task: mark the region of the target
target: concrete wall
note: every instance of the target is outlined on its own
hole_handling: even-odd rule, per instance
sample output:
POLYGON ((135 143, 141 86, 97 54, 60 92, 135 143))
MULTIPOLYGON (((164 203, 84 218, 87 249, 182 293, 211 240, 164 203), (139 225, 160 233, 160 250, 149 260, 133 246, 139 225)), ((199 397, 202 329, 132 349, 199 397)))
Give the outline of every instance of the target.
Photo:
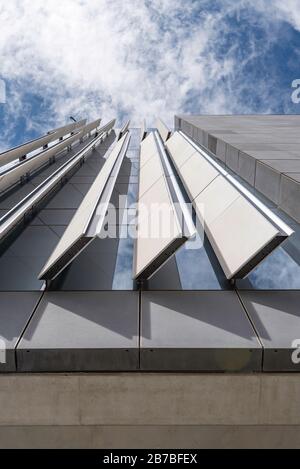
POLYGON ((116 373, 112 374, 32 375, 0 375, 0 447, 41 447, 126 448, 135 447, 154 448, 187 447, 191 448, 212 447, 300 447, 300 376, 296 374, 254 374, 250 375, 192 374, 116 373))
POLYGON ((175 116, 175 129, 180 129, 197 142, 209 149, 220 161, 225 167, 230 169, 298 222, 300 222, 300 154, 299 149, 300 137, 299 133, 300 115, 294 115, 253 115, 246 115, 242 116, 175 116))

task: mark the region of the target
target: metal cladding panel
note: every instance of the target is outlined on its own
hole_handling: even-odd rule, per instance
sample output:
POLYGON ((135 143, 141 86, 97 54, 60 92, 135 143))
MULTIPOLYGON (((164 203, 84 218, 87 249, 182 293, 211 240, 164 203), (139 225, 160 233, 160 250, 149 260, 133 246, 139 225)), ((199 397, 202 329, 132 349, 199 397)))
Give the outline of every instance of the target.
POLYGON ((38 292, 0 292, 0 373, 16 372, 15 352, 15 348, 42 294, 38 292))
POLYGON ((154 292, 142 292, 141 301, 141 369, 147 371, 192 371, 215 372, 246 372, 261 371, 262 363, 262 348, 254 330, 235 292, 176 292, 172 291, 154 292))
POLYGON ((248 314, 256 330, 264 349, 263 370, 267 372, 277 372, 300 371, 300 307, 300 291, 240 291, 239 295, 248 314))
POLYGON ((139 188, 139 199, 149 190, 152 185, 156 182, 164 175, 164 171, 161 163, 158 157, 154 156, 140 169, 139 188))
POLYGON ((169 139, 171 135, 171 131, 167 126, 161 119, 157 119, 156 123, 156 127, 163 141, 164 142, 165 142, 169 139))
MULTIPOLYGON (((141 197, 138 203, 138 234, 136 242, 135 265, 134 277, 137 278, 141 277, 145 271, 153 265, 153 274, 174 252, 172 246, 174 242, 184 242, 183 236, 167 186, 165 176, 163 176, 141 197), (158 260, 163 256, 164 260, 158 260), (170 247, 170 252, 167 251, 170 247)), ((150 276, 149 273, 146 277, 150 276)))
POLYGON ((213 247, 227 278, 232 278, 262 250, 276 238, 280 233, 274 226, 265 219, 263 215, 254 208, 248 201, 241 197, 239 197, 218 217, 211 223, 207 225, 207 229, 210 234, 210 241, 213 247))
POLYGON ((223 176, 219 176, 199 195, 198 195, 194 201, 195 210, 199 219, 208 226, 226 210, 234 201, 240 197, 240 195, 232 185, 223 176))
POLYGON ((65 176, 83 161, 83 160, 103 139, 102 133, 98 138, 93 140, 79 150, 78 152, 55 171, 50 174, 49 177, 36 187, 22 200, 7 213, 2 217, 0 227, 0 239, 4 238, 24 216, 28 212, 35 206, 62 181, 65 176))
POLYGON ((171 138, 166 142, 166 147, 172 156, 172 159, 177 169, 180 169, 183 164, 196 152, 195 148, 190 145, 188 145, 185 139, 179 133, 175 132, 171 138))
POLYGON ((290 174, 282 175, 281 179, 280 198, 280 202, 279 207, 283 210, 293 218, 300 224, 300 203, 296 202, 300 200, 300 173, 294 173, 290 174))
POLYGON ((82 120, 82 121, 59 128, 52 131, 43 137, 39 138, 35 140, 24 144, 16 148, 12 149, 0 154, 0 166, 9 163, 30 153, 66 135, 85 125, 86 120, 82 120))
MULTIPOLYGON (((78 250, 76 254, 85 247, 85 246, 97 233, 96 231, 93 236, 87 236, 87 230, 100 199, 117 160, 127 137, 125 134, 122 139, 117 142, 97 177, 82 202, 59 242, 41 272, 39 278, 42 279, 49 279, 53 278, 50 272, 54 269, 68 252, 72 253, 72 249, 76 243, 79 243, 78 250)), ((102 229, 102 225, 99 229, 99 233, 102 229)), ((61 267, 65 268, 67 264, 61 267)), ((69 261, 73 259, 73 255, 69 261)))
POLYGON ((265 164, 265 161, 256 161, 255 184, 255 188, 260 192, 266 197, 277 205, 279 205, 280 199, 280 190, 281 174, 269 166, 265 164))
POLYGON ((92 292, 46 292, 20 342, 17 349, 18 372, 65 372, 106 371, 133 371, 139 368, 139 292, 92 292))
POLYGON ((152 131, 141 143, 140 146, 140 168, 142 168, 153 156, 157 154, 157 146, 154 134, 152 131))
POLYGON ((176 152, 179 147, 181 146, 185 148, 186 146, 186 141, 182 135, 178 132, 175 132, 165 144, 168 150, 172 152, 176 152))
POLYGON ((192 201, 202 192, 203 192, 205 188, 211 184, 213 180, 217 178, 219 175, 218 171, 209 163, 197 153, 196 153, 191 156, 186 163, 181 166, 180 170, 181 178, 192 201))
POLYGON ((135 257, 134 278, 144 279, 148 278, 166 262, 169 258, 187 238, 183 235, 176 211, 170 192, 162 163, 160 153, 154 135, 150 134, 142 143, 141 148, 141 161, 145 163, 140 167, 138 212, 138 232, 135 249, 135 257), (148 160, 147 155, 152 155, 148 160))
POLYGON ((101 133, 98 138, 94 139, 82 148, 71 158, 55 171, 44 181, 39 185, 11 210, 1 218, 0 229, 0 239, 2 240, 14 227, 23 217, 27 213, 46 196, 56 186, 61 182, 63 178, 79 164, 103 139, 103 135, 101 133))
POLYGON ((47 150, 46 150, 38 155, 26 160, 25 160, 2 175, 0 175, 0 192, 4 191, 19 181, 21 177, 39 168, 45 164, 49 159, 68 147, 70 145, 81 138, 85 134, 84 130, 68 138, 47 150))
POLYGON ((272 222, 237 189, 229 180, 229 175, 222 169, 218 169, 218 165, 211 160, 204 157, 203 151, 192 152, 198 149, 186 139, 186 150, 181 140, 179 152, 173 144, 169 145, 169 153, 178 170, 179 175, 184 184, 221 266, 228 279, 244 277, 265 257, 271 252, 286 238, 287 234, 281 232, 278 226, 272 222), (188 155, 190 152, 191 156, 182 165, 182 154, 188 155))

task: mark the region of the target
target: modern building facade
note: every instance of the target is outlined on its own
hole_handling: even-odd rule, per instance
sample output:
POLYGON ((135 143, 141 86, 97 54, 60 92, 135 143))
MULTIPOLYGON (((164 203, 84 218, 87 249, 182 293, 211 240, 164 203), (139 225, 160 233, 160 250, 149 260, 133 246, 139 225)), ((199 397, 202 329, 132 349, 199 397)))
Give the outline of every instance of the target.
POLYGON ((128 121, 118 130, 114 120, 101 127, 100 119, 89 124, 83 121, 53 130, 44 136, 0 155, 0 401, 0 446, 70 446, 152 446, 158 447, 269 446, 279 441, 282 447, 299 445, 300 439, 300 192, 299 116, 180 116, 175 116, 174 132, 159 119, 155 128, 131 128, 128 121))

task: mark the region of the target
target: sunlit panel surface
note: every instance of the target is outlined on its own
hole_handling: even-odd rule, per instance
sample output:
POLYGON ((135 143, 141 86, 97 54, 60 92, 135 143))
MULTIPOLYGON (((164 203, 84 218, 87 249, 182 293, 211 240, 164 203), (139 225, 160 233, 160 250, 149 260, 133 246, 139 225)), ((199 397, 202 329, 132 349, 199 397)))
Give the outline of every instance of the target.
POLYGON ((264 213, 269 209, 254 204, 240 189, 229 180, 228 174, 200 149, 189 140, 183 141, 184 135, 179 137, 175 134, 169 141, 167 145, 171 157, 193 205, 225 274, 228 279, 243 278, 263 259, 271 252, 286 238, 293 232, 288 226, 282 227, 281 221, 276 222, 264 213))
MULTIPOLYGON (((0 261, 0 291, 28 290, 33 291, 45 288, 44 282, 37 279, 39 273, 57 244, 103 166, 108 148, 114 143, 116 136, 112 133, 104 142, 97 147, 85 162, 35 215, 27 223, 24 227, 15 233, 10 242, 2 246, 0 261)), ((136 217, 135 204, 138 200, 140 167, 149 160, 140 160, 141 129, 130 129, 131 140, 122 165, 111 200, 120 210, 120 216, 116 220, 116 239, 97 239, 56 279, 52 287, 56 290, 133 290, 138 287, 133 279, 134 240, 130 235, 130 228, 135 231, 136 217)), ((193 241, 188 241, 149 281, 147 288, 161 290, 231 290, 234 286, 228 282, 215 253, 207 237, 193 241)), ((296 222, 253 189, 253 193, 294 230, 294 234, 262 262, 244 280, 237 280, 235 289, 300 289, 300 227, 296 222)), ((16 187, 0 199, 0 215, 4 215, 10 210, 44 180, 76 153, 78 147, 60 157, 50 166, 44 167, 31 177, 25 185, 16 187)), ((194 151, 183 152, 182 137, 178 136, 173 148, 181 148, 178 157, 179 164, 191 157, 194 151)), ((148 155, 155 147, 154 135, 152 139, 143 141, 142 145, 148 145, 148 155)), ((207 217, 213 216, 216 209, 212 203, 206 213, 207 217)), ((222 182, 216 179, 210 183, 210 190, 214 191, 214 184, 222 182)), ((174 137, 167 142, 167 148, 171 147, 174 137)), ((249 188, 245 182, 237 178, 245 187, 249 188)))

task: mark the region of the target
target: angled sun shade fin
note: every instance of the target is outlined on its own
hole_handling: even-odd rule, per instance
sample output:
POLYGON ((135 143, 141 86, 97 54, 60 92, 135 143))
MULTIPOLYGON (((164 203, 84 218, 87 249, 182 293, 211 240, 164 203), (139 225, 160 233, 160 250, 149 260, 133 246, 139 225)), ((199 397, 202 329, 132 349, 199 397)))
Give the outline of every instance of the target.
POLYGON ((54 156, 70 146, 73 143, 78 140, 83 136, 83 132, 79 132, 66 139, 50 148, 31 158, 24 160, 17 165, 1 173, 0 178, 0 193, 5 191, 12 186, 19 182, 21 178, 27 174, 40 168, 54 156))
POLYGON ((142 121, 141 130, 141 141, 143 141, 147 136, 147 129, 146 120, 144 120, 142 121))
POLYGON ((55 139, 63 137, 68 134, 73 132, 76 130, 80 129, 84 126, 86 125, 86 119, 83 119, 83 120, 70 124, 63 126, 54 130, 51 130, 46 134, 51 135, 56 138, 55 139))
POLYGON ((157 119, 156 123, 156 127, 159 133, 161 138, 162 138, 163 142, 165 142, 171 137, 172 133, 170 129, 167 126, 161 119, 157 119))
POLYGON ((198 146, 182 132, 177 132, 167 141, 166 146, 169 154, 190 198, 227 279, 234 279, 243 278, 252 270, 269 254, 289 236, 294 232, 273 213, 223 169, 208 153, 198 146))
MULTIPOLYGON (((138 221, 137 238, 135 244, 134 278, 141 281, 148 279, 168 260, 185 241, 195 234, 195 230, 191 218, 190 219, 183 208, 189 230, 186 230, 179 216, 174 204, 169 185, 175 183, 172 179, 166 176, 164 149, 158 134, 150 133, 141 144, 138 207, 138 221)), ((182 199, 179 194, 179 202, 182 203, 182 199)), ((174 191, 180 191, 177 186, 174 191)))
POLYGON ((23 159, 28 154, 40 148, 44 148, 50 143, 54 141, 62 138, 72 132, 84 126, 87 120, 82 120, 82 121, 64 126, 49 132, 44 136, 29 142, 0 154, 0 166, 5 165, 17 159, 23 159))
POLYGON ((101 119, 98 119, 86 125, 83 130, 84 130, 85 135, 89 134, 94 130, 98 128, 101 122, 101 119))
POLYGON ((181 221, 182 230, 185 235, 187 239, 191 238, 197 234, 196 228, 192 218, 192 214, 187 205, 181 190, 178 183, 177 176, 172 168, 164 147, 163 143, 159 134, 155 131, 155 137, 158 144, 161 160, 164 170, 167 177, 168 186, 173 200, 178 217, 181 221))
POLYGON ((68 176, 68 174, 81 164, 85 159, 106 137, 113 126, 114 121, 112 121, 99 131, 100 135, 85 146, 59 168, 55 171, 44 181, 0 219, 0 241, 2 241, 16 226, 32 208, 37 206, 44 198, 68 176))
POLYGON ((104 126, 100 128, 102 129, 99 129, 99 133, 109 132, 114 128, 116 121, 116 119, 114 119, 110 121, 104 126))
POLYGON ((107 210, 119 171, 123 160, 127 150, 130 138, 128 131, 115 145, 108 157, 103 167, 75 214, 73 218, 52 254, 40 274, 39 278, 45 280, 52 280, 70 264, 78 255, 102 230, 107 210))
POLYGON ((130 120, 128 120, 124 125, 120 131, 118 139, 120 140, 125 134, 128 130, 130 125, 130 120))
POLYGON ((19 182, 21 178, 40 168, 52 158, 67 148, 71 148, 71 145, 83 138, 93 130, 98 127, 100 120, 98 120, 87 125, 83 129, 51 147, 32 157, 24 160, 14 167, 8 169, 0 174, 0 194, 19 182))

